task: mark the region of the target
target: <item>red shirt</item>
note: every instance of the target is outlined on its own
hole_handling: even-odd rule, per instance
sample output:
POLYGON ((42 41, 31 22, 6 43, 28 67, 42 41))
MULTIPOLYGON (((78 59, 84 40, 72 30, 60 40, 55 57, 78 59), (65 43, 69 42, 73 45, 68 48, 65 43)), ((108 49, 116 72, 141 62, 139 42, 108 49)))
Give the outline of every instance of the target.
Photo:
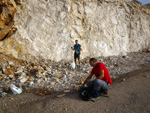
POLYGON ((95 74, 96 78, 98 77, 101 70, 104 70, 104 78, 102 80, 106 81, 110 84, 112 84, 112 80, 111 80, 109 72, 105 65, 103 63, 99 62, 100 63, 97 63, 96 67, 92 67, 94 68, 92 69, 91 74, 95 74))

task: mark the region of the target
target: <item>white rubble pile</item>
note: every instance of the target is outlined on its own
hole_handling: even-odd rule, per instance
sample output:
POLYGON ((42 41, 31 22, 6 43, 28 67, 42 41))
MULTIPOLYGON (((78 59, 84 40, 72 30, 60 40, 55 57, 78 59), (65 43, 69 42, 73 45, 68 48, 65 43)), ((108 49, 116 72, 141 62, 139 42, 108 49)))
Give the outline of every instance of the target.
MULTIPOLYGON (((11 62, 5 64, 1 64, 0 77, 0 92, 3 92, 3 88, 7 85, 11 83, 17 86, 22 87, 24 91, 25 90, 37 88, 43 88, 50 89, 54 91, 60 91, 68 89, 78 89, 78 88, 84 81, 89 74, 92 68, 88 63, 89 62, 89 58, 87 58, 83 60, 81 65, 76 65, 76 69, 71 69, 69 65, 71 63, 67 62, 67 63, 63 61, 61 62, 54 63, 50 62, 45 63, 43 62, 39 62, 39 64, 30 63, 28 62, 24 63, 21 65, 16 65, 11 62), (9 67, 11 68, 6 68, 9 67)), ((121 56, 115 57, 117 56, 107 57, 101 57, 97 58, 100 62, 104 63, 108 69, 110 73, 111 78, 116 78, 121 74, 130 72, 140 68, 140 65, 143 64, 150 63, 150 53, 146 53, 142 52, 144 53, 131 53, 126 56, 121 56)))

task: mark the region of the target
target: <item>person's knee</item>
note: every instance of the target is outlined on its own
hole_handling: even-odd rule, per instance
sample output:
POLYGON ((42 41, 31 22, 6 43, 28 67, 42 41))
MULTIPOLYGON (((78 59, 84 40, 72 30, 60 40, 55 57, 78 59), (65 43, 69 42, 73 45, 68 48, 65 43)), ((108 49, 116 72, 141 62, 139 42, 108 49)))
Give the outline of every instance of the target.
POLYGON ((96 79, 94 81, 94 85, 103 86, 102 80, 96 79))
POLYGON ((99 84, 99 80, 97 79, 94 80, 94 85, 98 85, 99 84))

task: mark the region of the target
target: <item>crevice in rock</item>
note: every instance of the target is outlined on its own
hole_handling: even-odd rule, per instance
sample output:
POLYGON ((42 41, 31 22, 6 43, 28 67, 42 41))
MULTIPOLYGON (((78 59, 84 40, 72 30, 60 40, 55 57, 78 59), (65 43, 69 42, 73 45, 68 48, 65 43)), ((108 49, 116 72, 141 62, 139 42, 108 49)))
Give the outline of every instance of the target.
POLYGON ((3 40, 9 37, 13 34, 14 34, 17 29, 13 27, 14 23, 14 16, 17 11, 17 5, 21 5, 20 2, 20 0, 11 0, 7 1, 1 1, 0 4, 0 41, 4 41, 3 40))

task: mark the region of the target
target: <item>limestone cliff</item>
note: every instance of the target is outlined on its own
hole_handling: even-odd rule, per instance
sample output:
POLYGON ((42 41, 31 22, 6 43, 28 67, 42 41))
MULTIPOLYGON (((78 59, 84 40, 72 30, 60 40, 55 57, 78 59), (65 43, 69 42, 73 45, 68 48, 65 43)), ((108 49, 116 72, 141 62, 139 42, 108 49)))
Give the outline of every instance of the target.
POLYGON ((10 54, 18 58, 27 59, 33 56, 37 58, 48 59, 56 61, 65 60, 69 60, 73 59, 73 52, 70 48, 74 45, 74 40, 78 39, 83 49, 82 53, 81 58, 84 58, 88 56, 101 56, 120 55, 124 55, 129 52, 136 52, 146 48, 150 47, 150 10, 148 6, 144 6, 140 3, 134 0, 20 0, 22 1, 14 0, 2 0, 0 3, 0 40, 0 51, 5 53, 10 54))

